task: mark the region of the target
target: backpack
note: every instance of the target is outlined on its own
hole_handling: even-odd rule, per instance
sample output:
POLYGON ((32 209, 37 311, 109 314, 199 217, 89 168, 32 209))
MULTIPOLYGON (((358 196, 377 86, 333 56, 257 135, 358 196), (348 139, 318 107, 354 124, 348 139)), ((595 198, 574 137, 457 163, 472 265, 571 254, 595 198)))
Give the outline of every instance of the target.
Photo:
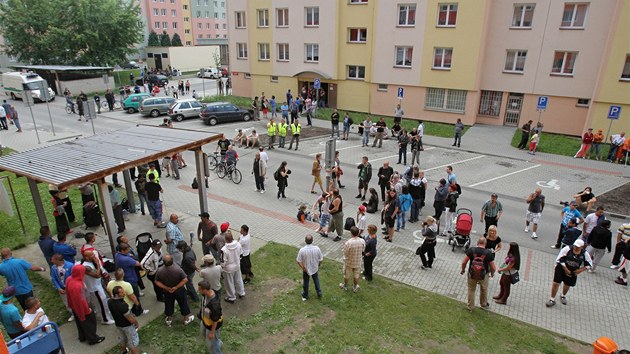
POLYGON ((345 221, 344 228, 346 230, 350 231, 351 227, 355 226, 355 222, 354 218, 350 217, 347 217, 345 221))
POLYGON ((485 261, 486 255, 480 255, 476 253, 473 253, 473 258, 470 264, 469 268, 469 272, 471 276, 471 279, 476 280, 484 280, 486 273, 485 261))
POLYGON ((279 179, 279 170, 276 170, 273 175, 274 178, 277 182, 279 179))
POLYGON ((198 189, 199 185, 198 187, 198 183, 196 177, 194 178, 193 179, 191 186, 194 189, 198 189))

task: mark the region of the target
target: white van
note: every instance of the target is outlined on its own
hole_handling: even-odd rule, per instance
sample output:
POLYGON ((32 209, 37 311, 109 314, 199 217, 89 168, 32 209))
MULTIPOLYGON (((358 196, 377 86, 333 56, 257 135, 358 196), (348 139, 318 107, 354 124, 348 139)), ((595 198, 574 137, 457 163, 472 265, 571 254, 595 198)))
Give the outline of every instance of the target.
MULTIPOLYGON (((39 88, 44 80, 38 74, 30 72, 29 73, 19 72, 2 73, 2 83, 5 95, 14 99, 22 99, 23 86, 25 83, 30 90, 35 103, 43 101, 39 88)), ((48 86, 48 92, 51 102, 55 97, 55 92, 48 86)))

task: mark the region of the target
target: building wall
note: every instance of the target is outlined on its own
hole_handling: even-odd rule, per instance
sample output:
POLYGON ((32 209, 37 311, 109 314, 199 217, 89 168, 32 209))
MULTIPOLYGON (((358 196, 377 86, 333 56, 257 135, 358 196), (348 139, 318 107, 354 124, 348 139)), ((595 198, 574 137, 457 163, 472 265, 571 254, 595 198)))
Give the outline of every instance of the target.
POLYGON ((147 25, 149 29, 149 32, 154 31, 159 35, 166 31, 169 35, 172 38, 175 33, 179 34, 183 41, 184 37, 182 10, 181 2, 177 0, 174 4, 169 1, 159 2, 155 2, 152 0, 144 0, 144 8, 147 20, 147 25), (173 22, 177 23, 177 28, 173 29, 173 22), (163 27, 165 21, 167 25, 167 29, 163 27), (175 11, 176 16, 172 16, 172 11, 175 11), (158 15, 154 14, 157 9, 158 15), (166 11, 164 16, 162 11, 166 11))
MULTIPOLYGON (((188 47, 185 46, 181 47, 147 47, 146 52, 155 55, 166 53, 168 58, 162 58, 162 64, 163 68, 167 68, 170 64, 171 68, 176 68, 181 71, 194 71, 204 67, 214 66, 212 59, 216 52, 217 56, 219 52, 219 46, 200 46, 188 47)), ((155 67, 155 62, 153 58, 147 58, 147 67, 155 67)))

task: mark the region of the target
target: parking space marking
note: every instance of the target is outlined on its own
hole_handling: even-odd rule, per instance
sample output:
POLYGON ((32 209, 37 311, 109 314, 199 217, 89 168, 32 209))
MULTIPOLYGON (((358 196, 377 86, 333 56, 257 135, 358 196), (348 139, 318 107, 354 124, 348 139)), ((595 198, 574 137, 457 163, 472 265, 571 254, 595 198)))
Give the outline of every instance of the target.
POLYGON ((395 155, 393 155, 380 158, 374 159, 369 160, 370 163, 376 161, 383 160, 395 157, 396 157, 400 156, 397 154, 395 155))
POLYGON ((537 159, 532 159, 532 162, 534 162, 556 166, 558 166, 574 170, 580 170, 597 173, 601 174, 605 174, 619 176, 623 175, 623 173, 619 171, 613 171, 594 168, 583 166, 579 166, 550 161, 541 160, 537 159))
POLYGON ((476 186, 490 182, 506 177, 532 169, 542 166, 539 164, 536 165, 532 166, 519 170, 515 171, 502 175, 483 181, 470 185, 468 186, 471 187, 476 187, 476 186))
MULTIPOLYGON (((349 149, 357 147, 361 147, 364 145, 352 145, 354 146, 350 146, 336 149, 337 151, 349 149)), ((325 151, 318 151, 320 152, 310 153, 309 156, 314 156, 319 153, 325 153, 325 151)))
POLYGON ((426 172, 454 165, 470 161, 485 157, 487 156, 485 155, 480 155, 471 158, 443 165, 435 167, 429 168, 430 169, 425 169, 424 172, 426 172))

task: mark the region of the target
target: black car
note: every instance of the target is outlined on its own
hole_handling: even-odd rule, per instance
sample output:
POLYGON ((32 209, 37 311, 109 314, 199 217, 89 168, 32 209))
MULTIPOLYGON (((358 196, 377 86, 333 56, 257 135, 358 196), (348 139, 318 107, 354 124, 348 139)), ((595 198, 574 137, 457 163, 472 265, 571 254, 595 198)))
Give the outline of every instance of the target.
POLYGON ((229 102, 217 102, 215 103, 210 103, 201 111, 200 116, 204 123, 213 126, 218 123, 240 121, 249 121, 253 116, 253 110, 242 109, 229 102))
POLYGON ((122 66, 123 69, 138 69, 141 67, 134 61, 131 61, 124 63, 122 66))
POLYGON ((168 85, 168 79, 165 75, 161 75, 152 74, 148 76, 148 82, 153 83, 151 84, 156 85, 159 87, 164 87, 168 85))

